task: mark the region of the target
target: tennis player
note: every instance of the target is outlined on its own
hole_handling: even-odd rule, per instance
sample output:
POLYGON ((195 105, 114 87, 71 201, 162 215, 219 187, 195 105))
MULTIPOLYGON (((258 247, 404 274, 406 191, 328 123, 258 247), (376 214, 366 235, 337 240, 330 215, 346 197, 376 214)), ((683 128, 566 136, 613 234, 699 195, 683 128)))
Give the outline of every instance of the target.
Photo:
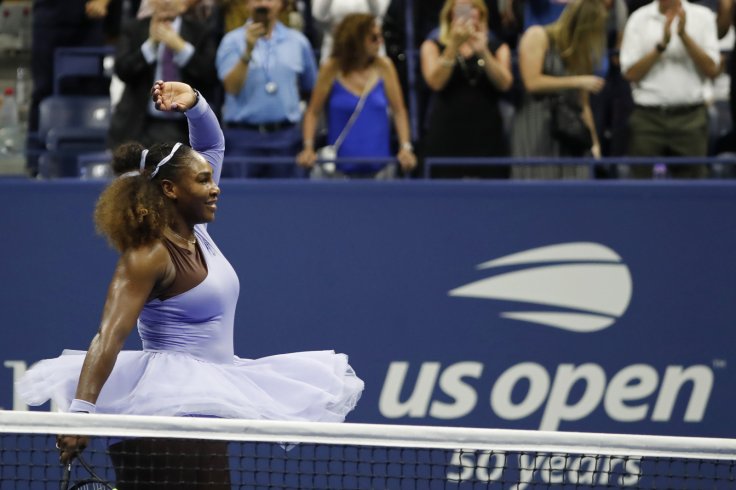
MULTIPOLYGON (((351 368, 346 355, 325 351, 290 353, 252 360, 234 356, 233 329, 239 282, 236 273, 208 233, 207 224, 215 219, 220 195, 219 181, 224 153, 224 137, 216 117, 203 97, 188 84, 158 81, 152 87, 152 96, 158 110, 184 112, 189 124, 190 147, 180 142, 157 144, 148 149, 134 143, 120 146, 113 155, 115 168, 135 168, 112 181, 99 198, 95 213, 96 227, 121 254, 108 291, 100 326, 87 351, 64 351, 60 357, 39 362, 16 384, 19 395, 29 405, 39 405, 51 399, 64 411, 74 412, 340 422, 355 407, 364 385, 351 368), (136 324, 143 346, 143 351, 122 351, 124 343, 136 324)), ((130 482, 150 480, 157 487, 167 478, 172 488, 185 488, 181 483, 217 482, 222 485, 207 488, 230 488, 226 446, 221 442, 125 440, 110 447, 120 489, 148 487, 130 482), (146 475, 134 474, 139 465, 156 467, 146 475), (171 453, 170 458, 150 459, 152 453, 171 453), (181 466, 202 471, 182 473, 181 466), (162 467, 173 464, 173 476, 162 467)), ((60 436, 58 442, 62 462, 69 462, 89 442, 82 436, 60 436)))

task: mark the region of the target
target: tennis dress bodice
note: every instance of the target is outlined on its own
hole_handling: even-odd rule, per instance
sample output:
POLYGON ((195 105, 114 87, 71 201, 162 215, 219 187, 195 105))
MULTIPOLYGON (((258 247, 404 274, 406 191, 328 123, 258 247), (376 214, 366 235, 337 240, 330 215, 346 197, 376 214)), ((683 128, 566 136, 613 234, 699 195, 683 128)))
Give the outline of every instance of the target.
POLYGON ((145 305, 138 321, 138 331, 145 351, 170 351, 186 353, 198 359, 219 363, 232 363, 234 354, 233 339, 234 318, 239 291, 238 277, 230 264, 214 243, 204 225, 196 225, 195 232, 198 247, 207 264, 207 275, 203 281, 191 289, 176 296, 164 300, 154 299, 145 305))

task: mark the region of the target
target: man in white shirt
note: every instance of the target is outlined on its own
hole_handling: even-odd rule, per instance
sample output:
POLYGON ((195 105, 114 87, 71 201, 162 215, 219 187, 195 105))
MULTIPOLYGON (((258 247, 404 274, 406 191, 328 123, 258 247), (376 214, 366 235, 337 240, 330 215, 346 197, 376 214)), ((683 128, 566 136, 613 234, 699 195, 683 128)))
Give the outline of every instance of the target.
MULTIPOLYGON (((694 156, 703 157, 707 155, 707 113, 704 101, 705 81, 718 75, 720 59, 715 15, 710 9, 684 0, 656 0, 632 13, 625 28, 620 55, 621 68, 624 75, 632 84, 632 91, 635 107, 629 119, 629 156, 694 156)), ((707 173, 704 167, 696 165, 671 165, 669 170, 673 177, 690 178, 704 177, 707 173)), ((651 166, 632 166, 632 176, 642 178, 652 176, 651 166)))
MULTIPOLYGON (((732 125, 730 133, 731 137, 725 151, 736 152, 736 139, 734 131, 734 127, 736 127, 736 54, 736 37, 734 37, 734 44, 731 53, 731 60, 728 64, 728 72, 730 80, 729 100, 732 125)), ((732 26, 736 26, 736 17, 734 14, 736 10, 736 0, 719 0, 717 16, 718 32, 719 37, 723 41, 732 30, 732 26)))

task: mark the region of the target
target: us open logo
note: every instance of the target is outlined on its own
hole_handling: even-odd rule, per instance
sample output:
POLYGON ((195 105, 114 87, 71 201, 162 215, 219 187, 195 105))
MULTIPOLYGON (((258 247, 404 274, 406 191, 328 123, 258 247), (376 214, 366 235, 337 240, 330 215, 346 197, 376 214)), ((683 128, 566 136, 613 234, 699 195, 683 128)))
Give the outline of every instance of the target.
POLYGON ((510 272, 502 272, 487 278, 458 287, 447 292, 451 296, 510 301, 530 304, 529 311, 503 311, 500 317, 539 324, 580 333, 595 332, 609 327, 626 312, 632 293, 632 282, 629 269, 616 252, 602 244, 590 242, 570 242, 532 249, 491 260, 478 265, 479 270, 513 267, 510 272), (544 307, 555 307, 545 312, 544 307))

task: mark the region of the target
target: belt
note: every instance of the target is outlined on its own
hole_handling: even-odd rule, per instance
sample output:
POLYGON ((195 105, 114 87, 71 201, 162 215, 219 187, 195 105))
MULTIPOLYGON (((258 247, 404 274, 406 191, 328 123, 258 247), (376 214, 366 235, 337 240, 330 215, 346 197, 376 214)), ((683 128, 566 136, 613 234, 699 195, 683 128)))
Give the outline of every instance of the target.
POLYGON ((656 112, 665 115, 673 115, 684 114, 695 111, 704 107, 704 104, 681 105, 667 106, 656 106, 640 105, 636 104, 635 108, 645 111, 652 112, 656 112))
POLYGON ((254 124, 240 122, 228 122, 227 125, 228 128, 244 129, 253 131, 257 131, 261 133, 271 133, 296 126, 296 123, 286 120, 282 121, 268 123, 254 124))

